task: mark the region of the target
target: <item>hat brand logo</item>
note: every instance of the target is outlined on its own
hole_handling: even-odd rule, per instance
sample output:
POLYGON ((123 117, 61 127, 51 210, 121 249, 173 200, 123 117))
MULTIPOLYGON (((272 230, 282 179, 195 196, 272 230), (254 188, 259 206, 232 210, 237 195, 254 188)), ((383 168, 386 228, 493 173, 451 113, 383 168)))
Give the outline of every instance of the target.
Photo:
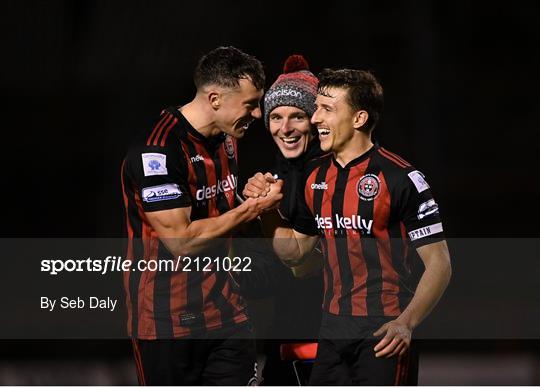
POLYGON ((269 99, 276 98, 282 96, 288 96, 297 98, 301 98, 302 96, 300 92, 295 90, 289 89, 278 89, 274 91, 268 96, 269 99))

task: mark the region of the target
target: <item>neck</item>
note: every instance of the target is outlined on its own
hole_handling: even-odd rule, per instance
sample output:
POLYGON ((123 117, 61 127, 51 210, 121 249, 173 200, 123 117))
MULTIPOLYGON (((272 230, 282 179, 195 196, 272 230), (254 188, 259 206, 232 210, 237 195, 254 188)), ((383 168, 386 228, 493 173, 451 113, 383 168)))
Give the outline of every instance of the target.
POLYGON ((206 102, 201 100, 200 96, 196 95, 193 100, 180 108, 180 111, 193 128, 207 138, 221 133, 221 131, 213 119, 213 112, 206 102))
POLYGON ((334 157, 339 164, 343 167, 353 160, 357 158, 367 152, 373 145, 371 138, 371 134, 367 135, 362 132, 357 131, 352 138, 348 141, 346 145, 342 150, 334 152, 334 157))

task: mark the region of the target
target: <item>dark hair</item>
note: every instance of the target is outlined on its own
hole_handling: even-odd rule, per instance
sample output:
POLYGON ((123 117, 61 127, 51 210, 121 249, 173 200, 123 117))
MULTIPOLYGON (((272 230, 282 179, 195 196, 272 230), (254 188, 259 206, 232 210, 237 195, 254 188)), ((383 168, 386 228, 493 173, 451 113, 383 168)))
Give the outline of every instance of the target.
POLYGON ((239 86, 239 79, 244 79, 249 78, 257 89, 264 89, 265 77, 263 67, 260 61, 254 57, 243 52, 235 47, 230 46, 228 47, 219 47, 206 54, 199 60, 194 73, 194 83, 198 90, 205 85, 216 84, 225 87, 235 88, 239 86))
POLYGON ((384 105, 383 88, 373 74, 367 71, 360 70, 346 69, 332 70, 334 69, 324 69, 319 76, 318 93, 324 95, 328 88, 342 88, 347 90, 347 101, 354 111, 363 110, 368 112, 368 120, 365 125, 365 129, 369 132, 373 130, 378 122, 382 114, 384 105))

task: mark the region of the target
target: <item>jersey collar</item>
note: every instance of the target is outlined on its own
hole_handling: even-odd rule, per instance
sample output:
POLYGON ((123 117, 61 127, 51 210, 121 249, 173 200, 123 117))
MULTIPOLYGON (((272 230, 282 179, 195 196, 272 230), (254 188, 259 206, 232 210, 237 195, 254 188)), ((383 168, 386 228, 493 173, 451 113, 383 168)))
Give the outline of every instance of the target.
POLYGON ((180 107, 169 107, 168 111, 178 118, 181 131, 180 135, 185 137, 188 133, 194 137, 198 141, 204 145, 207 149, 214 150, 220 146, 224 142, 227 135, 223 132, 218 135, 209 137, 208 138, 203 135, 194 128, 180 111, 180 107))
POLYGON ((332 156, 332 161, 337 168, 340 169, 348 169, 363 162, 369 158, 375 150, 379 148, 379 146, 375 141, 374 144, 371 148, 361 155, 356 158, 352 160, 346 165, 343 167, 339 164, 333 155, 332 156))

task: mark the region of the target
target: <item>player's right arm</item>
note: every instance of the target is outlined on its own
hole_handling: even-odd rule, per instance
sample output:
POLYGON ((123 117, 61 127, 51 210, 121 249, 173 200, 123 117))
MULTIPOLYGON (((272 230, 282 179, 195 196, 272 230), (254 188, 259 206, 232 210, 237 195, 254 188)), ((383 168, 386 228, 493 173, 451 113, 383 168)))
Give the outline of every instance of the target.
POLYGON ((183 256, 192 255, 213 243, 220 237, 227 237, 232 230, 241 224, 255 218, 264 211, 277 205, 282 196, 280 190, 283 182, 277 182, 271 191, 263 198, 251 199, 243 204, 217 217, 197 220, 192 220, 191 213, 194 202, 188 181, 189 170, 186 158, 178 149, 176 144, 168 144, 163 147, 153 146, 141 146, 131 149, 125 161, 125 170, 129 178, 128 183, 138 205, 138 211, 141 216, 152 228, 168 249, 176 256, 183 256))
POLYGON ((176 256, 190 256, 200 251, 208 246, 217 238, 228 236, 233 230, 242 224, 253 220, 263 212, 277 205, 282 196, 280 192, 282 182, 278 182, 266 197, 254 199, 249 199, 237 207, 217 217, 202 219, 190 221, 191 207, 184 207, 144 213, 148 221, 171 253, 176 256))

